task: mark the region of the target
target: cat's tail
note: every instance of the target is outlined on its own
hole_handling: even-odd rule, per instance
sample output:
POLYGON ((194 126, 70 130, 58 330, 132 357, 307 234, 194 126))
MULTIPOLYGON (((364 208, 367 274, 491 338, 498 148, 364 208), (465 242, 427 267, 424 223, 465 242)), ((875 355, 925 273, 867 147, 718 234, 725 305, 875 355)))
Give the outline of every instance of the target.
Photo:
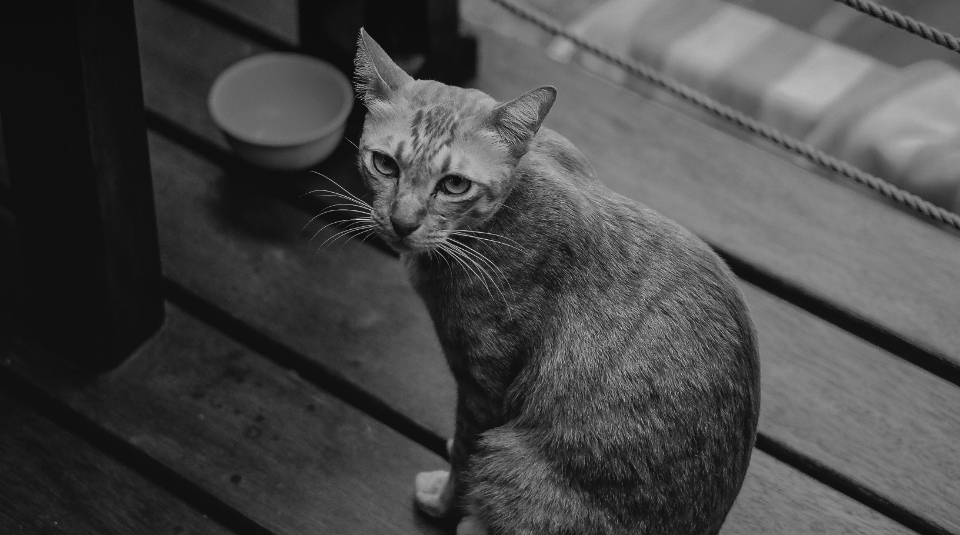
POLYGON ((603 508, 591 503, 566 480, 538 453, 533 433, 506 426, 489 430, 482 435, 478 450, 472 459, 466 500, 468 508, 478 516, 490 534, 519 535, 575 533, 582 534, 608 534, 617 532, 603 508))

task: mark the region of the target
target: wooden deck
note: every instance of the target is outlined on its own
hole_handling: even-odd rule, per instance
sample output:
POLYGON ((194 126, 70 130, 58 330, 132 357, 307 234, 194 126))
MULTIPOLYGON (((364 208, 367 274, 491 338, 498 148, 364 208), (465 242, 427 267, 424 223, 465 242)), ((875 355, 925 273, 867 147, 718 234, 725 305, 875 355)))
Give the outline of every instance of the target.
MULTIPOLYGON (((168 316, 161 331, 117 370, 94 376, 72 368, 18 332, 16 316, 18 272, 15 225, 0 175, 0 533, 258 533, 282 535, 326 533, 452 533, 452 525, 430 521, 413 511, 413 475, 443 466, 442 442, 453 430, 454 389, 427 316, 394 257, 374 245, 351 242, 315 250, 331 230, 308 242, 323 220, 302 228, 324 204, 301 194, 325 183, 319 176, 277 176, 252 170, 232 157, 205 110, 207 91, 216 74, 238 59, 276 47, 295 46, 293 2, 136 0, 136 6, 168 316)), ((546 38, 481 0, 468 0, 462 11, 482 44, 477 87, 503 99, 545 82, 557 86, 560 97, 546 122, 580 147, 608 185, 688 226, 723 254, 739 276, 760 332, 763 390, 760 436, 745 486, 721 533, 883 533, 960 534, 960 238, 855 189, 797 166, 789 158, 694 117, 660 95, 630 92, 548 59, 539 46, 546 38)), ((318 170, 359 193, 352 146, 345 143, 318 170)), ((346 137, 358 138, 358 109, 346 137)))

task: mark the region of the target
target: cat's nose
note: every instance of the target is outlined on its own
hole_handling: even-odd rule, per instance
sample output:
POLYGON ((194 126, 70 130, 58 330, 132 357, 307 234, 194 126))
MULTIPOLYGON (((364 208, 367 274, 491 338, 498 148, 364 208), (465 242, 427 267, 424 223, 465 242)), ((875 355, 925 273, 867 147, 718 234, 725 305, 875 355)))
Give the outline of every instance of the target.
POLYGON ((408 236, 420 226, 419 222, 410 223, 391 217, 390 220, 394 231, 397 236, 401 238, 408 236))

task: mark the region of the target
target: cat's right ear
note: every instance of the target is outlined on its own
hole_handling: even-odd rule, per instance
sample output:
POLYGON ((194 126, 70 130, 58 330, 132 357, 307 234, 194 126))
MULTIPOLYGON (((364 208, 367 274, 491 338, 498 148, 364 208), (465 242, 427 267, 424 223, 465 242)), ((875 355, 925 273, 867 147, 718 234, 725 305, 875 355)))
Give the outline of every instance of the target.
POLYGON ((396 65, 380 46, 361 27, 359 35, 357 53, 355 60, 355 84, 358 93, 368 107, 379 101, 389 101, 392 95, 414 79, 396 65))
POLYGON ((512 100, 499 105, 491 113, 490 119, 491 125, 505 143, 513 156, 518 158, 526 153, 529 143, 534 137, 555 100, 557 93, 555 88, 548 86, 544 86, 528 92, 512 100))

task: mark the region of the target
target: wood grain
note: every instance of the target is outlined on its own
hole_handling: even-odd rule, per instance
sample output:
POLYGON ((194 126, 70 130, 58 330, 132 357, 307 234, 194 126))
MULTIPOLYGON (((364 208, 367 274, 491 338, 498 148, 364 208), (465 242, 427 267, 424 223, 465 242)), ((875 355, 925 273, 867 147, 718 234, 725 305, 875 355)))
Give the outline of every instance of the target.
MULTIPOLYGON (((443 437, 452 433, 453 382, 446 370, 430 321, 396 261, 367 247, 348 242, 317 251, 317 239, 312 245, 298 232, 310 215, 246 189, 215 167, 182 152, 163 138, 151 137, 164 259, 168 276, 324 366, 338 372, 443 437)), ((761 332, 763 379, 762 430, 890 496, 937 517, 954 515, 950 503, 955 493, 960 425, 949 407, 960 406, 960 390, 748 285, 744 287, 761 332)))
MULTIPOLYGON (((311 216, 258 196, 212 166, 178 152, 160 138, 152 138, 165 264, 169 275, 187 287, 386 400, 403 413, 443 436, 452 430, 452 388, 427 316, 396 265, 375 252, 348 244, 320 252, 296 234, 311 216), (231 240, 217 240, 215 236, 230 224, 239 225, 231 240), (209 237, 199 242, 196 235, 208 231, 209 237), (184 203, 193 203, 199 208, 186 211, 184 203), (197 269, 197 263, 217 268, 197 269), (356 271, 362 265, 371 275, 356 271)), ((960 392, 949 384, 749 286, 745 290, 761 330, 764 373, 763 431, 890 497, 955 527, 960 520, 952 504, 958 495, 960 424, 950 407, 960 406, 960 392)), ((210 35, 215 44, 161 63, 146 60, 148 95, 153 85, 164 87, 180 77, 162 70, 193 60, 210 63, 219 51, 242 50, 230 35, 210 35)), ((202 134, 208 129, 195 113, 186 125, 202 134)), ((157 91, 152 105, 164 109, 173 105, 158 98, 167 91, 157 91)), ((146 26, 141 36, 159 36, 160 30, 146 26)), ((177 117, 190 115, 181 109, 170 112, 177 117)))
POLYGON ((27 408, 4 393, 0 393, 0 483, 0 532, 11 535, 42 534, 74 534, 87 533, 100 535, 144 533, 193 535, 198 534, 225 535, 230 532, 141 476, 27 408))
POLYGON ((309 533, 440 533, 440 528, 415 513, 412 502, 413 476, 420 470, 440 467, 444 461, 418 445, 250 351, 173 307, 161 332, 121 368, 98 377, 86 377, 31 347, 20 345, 4 363, 8 370, 25 376, 85 416, 278 535, 309 533))
POLYGON ((557 87, 560 96, 545 123, 568 137, 581 149, 609 187, 646 204, 686 226, 711 243, 792 284, 904 338, 956 364, 960 364, 960 308, 960 288, 956 275, 960 270, 960 239, 868 195, 815 175, 758 146, 726 134, 648 98, 593 77, 569 65, 555 63, 541 51, 487 34, 482 47, 479 87, 502 100, 547 82, 557 87))
MULTIPOLYGON (((548 81, 561 89, 561 99, 546 121, 576 142, 611 187, 644 202, 701 234, 704 238, 786 282, 839 307, 954 364, 960 363, 960 331, 953 328, 960 320, 960 288, 954 275, 960 268, 960 240, 865 194, 802 170, 781 157, 705 125, 649 99, 586 75, 573 67, 552 62, 543 53, 497 34, 484 33, 480 87, 502 98, 548 81)), ((138 6, 148 107, 222 146, 219 134, 204 110, 206 90, 219 70, 258 49, 243 40, 150 0, 140 0, 138 6), (179 41, 168 35, 176 26, 164 20, 178 20, 193 35, 205 36, 190 43, 191 55, 178 54, 179 41)), ((482 3, 470 2, 465 12, 475 20, 517 33, 518 28, 497 26, 508 15, 482 3)), ((304 180, 305 192, 316 181, 304 180)))
MULTIPOLYGON (((778 152, 768 153, 746 142, 738 141, 662 106, 588 77, 571 87, 569 104, 579 113, 561 123, 584 132, 576 142, 603 175, 613 181, 633 181, 639 173, 643 183, 610 184, 678 220, 714 243, 814 294, 818 295, 949 361, 960 364, 960 333, 951 327, 960 321, 960 312, 952 305, 960 300, 960 287, 953 276, 960 264, 957 240, 896 209, 878 204, 870 192, 829 181, 794 166, 778 152), (638 172, 637 155, 643 157, 643 170, 638 172)), ((461 10, 466 21, 485 32, 492 28, 508 38, 485 39, 494 47, 482 54, 491 63, 514 69, 498 79, 507 82, 510 89, 480 86, 504 92, 501 98, 549 81, 558 76, 568 81, 584 77, 573 68, 552 64, 542 53, 508 43, 516 38, 533 45, 547 42, 543 33, 484 0, 463 0, 461 10)), ((295 18, 295 5, 289 1, 277 1, 270 17, 286 21, 295 18)), ((567 20, 566 3, 533 2, 550 15, 567 20)), ((261 7, 222 5, 241 16, 257 18, 261 7)), ((274 27, 291 39, 290 22, 274 27)), ((741 132, 725 127, 735 137, 744 137, 741 132)), ((558 108, 552 112, 548 124, 558 116, 558 108)))
POLYGON ((724 535, 747 535, 768 534, 797 535, 809 533, 897 533, 912 534, 913 532, 835 491, 791 469, 762 453, 755 450, 743 488, 720 533, 724 535))
MULTIPOLYGON (((284 370, 232 342, 174 307, 168 311, 168 321, 159 335, 121 368, 101 377, 88 376, 44 352, 20 343, 13 353, 0 345, 0 373, 14 373, 37 385, 99 425, 274 533, 330 532, 345 533, 437 533, 449 531, 414 514, 410 505, 410 476, 417 471, 442 466, 443 461, 284 370)), ((724 527, 723 534, 758 533, 816 534, 829 525, 830 533, 908 533, 901 526, 760 452, 755 452, 744 488, 724 527)), ((25 511, 44 496, 30 489, 8 500, 6 510, 25 511)), ((112 503, 107 495, 99 505, 114 504, 114 515, 123 517, 126 501, 140 496, 135 491, 112 503)), ((34 475, 37 470, 27 464, 23 477, 34 475)))

